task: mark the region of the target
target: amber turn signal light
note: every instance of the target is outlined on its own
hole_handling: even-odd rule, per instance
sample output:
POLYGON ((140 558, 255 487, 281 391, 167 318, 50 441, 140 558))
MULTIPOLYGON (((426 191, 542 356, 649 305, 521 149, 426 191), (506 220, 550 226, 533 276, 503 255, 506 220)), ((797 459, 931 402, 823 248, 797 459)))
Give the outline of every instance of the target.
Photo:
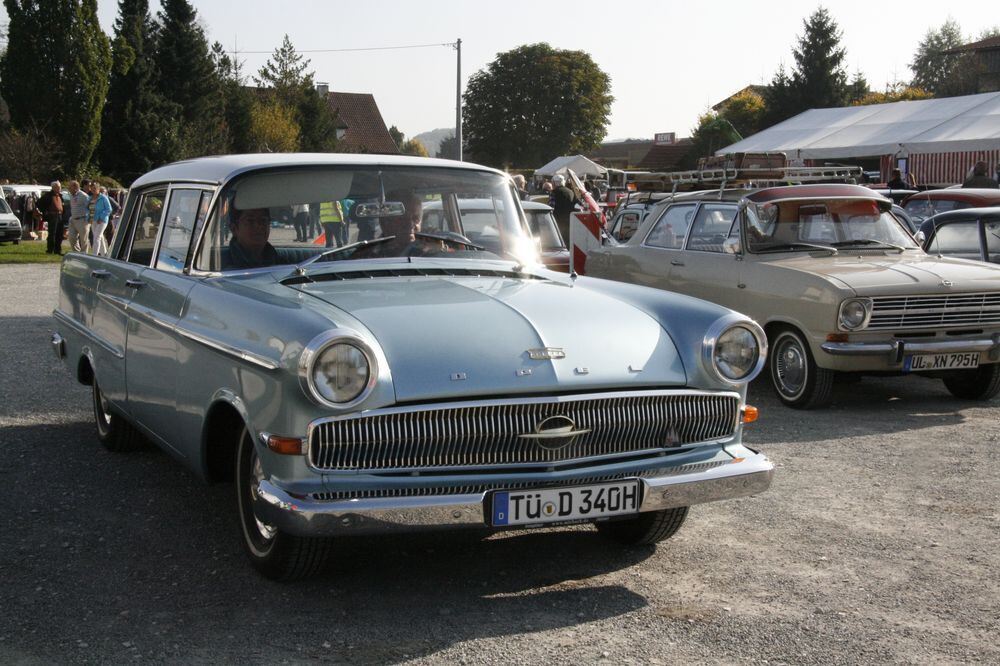
POLYGON ((304 444, 302 438, 294 438, 271 435, 267 440, 267 445, 270 450, 278 454, 291 455, 301 455, 303 452, 304 444))
POLYGON ((750 405, 745 405, 742 410, 742 417, 741 419, 742 423, 746 424, 754 422, 758 419, 759 413, 758 408, 750 405))
POLYGON ((848 334, 844 333, 834 333, 826 335, 826 342, 849 342, 848 334))

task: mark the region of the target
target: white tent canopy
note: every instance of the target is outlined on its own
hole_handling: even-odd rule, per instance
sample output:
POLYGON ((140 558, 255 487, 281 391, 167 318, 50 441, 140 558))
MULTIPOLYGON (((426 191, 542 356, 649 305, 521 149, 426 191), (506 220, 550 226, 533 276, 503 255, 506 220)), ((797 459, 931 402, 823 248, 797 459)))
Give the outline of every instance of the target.
POLYGON ((894 154, 933 153, 1000 149, 1000 91, 982 94, 938 99, 896 102, 888 104, 809 110, 718 151, 717 155, 739 152, 785 152, 789 158, 814 159, 844 158, 894 154))
POLYGON ((582 155, 576 155, 574 156, 564 156, 556 158, 540 168, 535 170, 534 175, 539 176, 551 177, 558 174, 567 175, 567 170, 571 169, 581 178, 588 177, 603 177, 607 174, 607 169, 594 162, 582 155))

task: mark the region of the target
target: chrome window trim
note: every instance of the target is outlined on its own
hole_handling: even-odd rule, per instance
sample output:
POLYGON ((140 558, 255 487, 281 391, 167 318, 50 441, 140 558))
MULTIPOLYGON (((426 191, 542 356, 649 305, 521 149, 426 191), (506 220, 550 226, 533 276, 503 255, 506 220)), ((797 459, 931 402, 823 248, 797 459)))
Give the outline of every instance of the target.
POLYGON ((686 251, 687 238, 695 217, 700 206, 701 202, 679 202, 668 200, 669 204, 664 209, 655 219, 644 236, 640 245, 642 247, 657 250, 680 252, 686 251), (690 223, 686 229, 681 248, 669 248, 660 246, 650 245, 648 240, 659 223, 669 210, 675 207, 690 207, 694 212, 690 223))
POLYGON ((219 342, 193 332, 176 324, 172 329, 180 336, 230 356, 267 370, 276 370, 281 368, 281 364, 269 358, 239 348, 234 346, 219 342))
POLYGON ((763 330, 755 321, 737 313, 731 313, 718 318, 707 330, 703 340, 702 349, 702 363, 711 376, 729 385, 741 386, 747 384, 759 375, 765 364, 768 350, 766 335, 763 330), (714 353, 719 337, 728 330, 738 326, 744 327, 749 330, 756 338, 759 350, 757 362, 748 375, 742 379, 736 380, 724 376, 714 362, 714 353))
POLYGON ((127 237, 122 241, 128 245, 123 251, 124 257, 120 260, 130 265, 151 268, 155 263, 155 259, 158 254, 160 239, 163 229, 163 219, 166 213, 166 203, 169 199, 170 187, 157 185, 137 193, 137 202, 133 211, 135 218, 130 222, 127 237), (138 222, 138 215, 142 201, 149 194, 159 191, 162 186, 165 193, 164 204, 161 209, 161 215, 157 229, 157 238, 155 239, 149 263, 143 265, 130 260, 131 255, 134 248, 134 235, 138 222))
POLYGON ((168 270, 157 267, 163 237, 166 228, 163 222, 171 204, 175 190, 191 190, 203 192, 210 191, 213 195, 208 209, 209 213, 201 227, 206 226, 208 219, 211 215, 212 207, 214 203, 215 191, 212 187, 204 184, 191 184, 181 181, 168 184, 167 194, 161 214, 161 226, 149 268, 165 273, 180 274, 186 274, 191 261, 191 244, 196 241, 195 236, 197 232, 197 210, 195 214, 195 218, 192 230, 192 237, 186 255, 184 264, 180 270, 168 270))
POLYGON ((351 329, 336 328, 320 334, 313 338, 301 352, 298 363, 298 376, 303 390, 308 397, 321 406, 345 410, 351 409, 359 405, 370 396, 379 380, 379 375, 383 368, 388 368, 387 361, 379 348, 351 329), (364 387, 358 395, 348 402, 338 403, 326 400, 316 387, 312 377, 312 370, 315 362, 326 348, 339 343, 348 343, 361 351, 369 365, 368 379, 364 387))

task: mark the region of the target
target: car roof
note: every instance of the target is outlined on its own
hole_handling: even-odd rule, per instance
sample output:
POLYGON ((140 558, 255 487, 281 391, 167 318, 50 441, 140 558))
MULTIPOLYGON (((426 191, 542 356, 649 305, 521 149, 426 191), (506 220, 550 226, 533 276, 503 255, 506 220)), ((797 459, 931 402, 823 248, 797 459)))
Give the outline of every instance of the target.
POLYGON ((818 199, 865 199, 883 202, 892 203, 888 199, 872 189, 863 186, 850 184, 808 184, 804 185, 782 186, 765 188, 747 194, 746 198, 751 202, 758 203, 775 202, 785 200, 818 199))
POLYGON ((1000 189, 984 188, 948 188, 950 189, 928 190, 912 195, 903 200, 903 205, 914 200, 942 200, 957 201, 975 204, 1000 204, 1000 189))
POLYGON ((1000 218, 1000 206, 995 206, 991 207, 987 207, 967 208, 939 213, 929 218, 934 224, 939 226, 946 223, 975 220, 982 218, 1000 218))
POLYGON ((287 167, 310 166, 413 166, 446 168, 489 172, 507 176, 504 172, 470 163, 450 160, 397 155, 383 155, 335 153, 265 153, 228 155, 196 158, 172 163, 150 171, 134 181, 131 187, 141 187, 151 184, 177 181, 222 184, 236 176, 254 170, 287 167))

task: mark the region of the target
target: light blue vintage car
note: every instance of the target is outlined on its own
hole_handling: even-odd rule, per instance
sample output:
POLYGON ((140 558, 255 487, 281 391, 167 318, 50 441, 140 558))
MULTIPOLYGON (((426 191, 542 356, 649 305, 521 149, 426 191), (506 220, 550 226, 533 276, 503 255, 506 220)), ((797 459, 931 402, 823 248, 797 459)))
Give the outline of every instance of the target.
POLYGON ((612 539, 625 544, 653 544, 678 530, 690 505, 762 492, 771 484, 772 466, 765 456, 740 444, 743 424, 756 411, 745 406, 746 385, 763 366, 767 347, 762 330, 746 317, 700 300, 646 288, 551 272, 540 265, 509 177, 500 171, 452 161, 364 155, 244 155, 196 159, 161 167, 134 182, 109 257, 69 254, 63 261, 52 346, 81 383, 91 385, 98 437, 110 451, 128 449, 142 434, 210 481, 234 480, 245 551, 262 574, 279 580, 309 575, 322 565, 339 535, 461 527, 491 530, 587 522, 612 539), (461 200, 490 201, 492 220, 465 233, 461 200), (422 207, 433 202, 446 221, 425 234, 420 231, 422 207), (322 228, 322 241, 304 241, 322 228))

